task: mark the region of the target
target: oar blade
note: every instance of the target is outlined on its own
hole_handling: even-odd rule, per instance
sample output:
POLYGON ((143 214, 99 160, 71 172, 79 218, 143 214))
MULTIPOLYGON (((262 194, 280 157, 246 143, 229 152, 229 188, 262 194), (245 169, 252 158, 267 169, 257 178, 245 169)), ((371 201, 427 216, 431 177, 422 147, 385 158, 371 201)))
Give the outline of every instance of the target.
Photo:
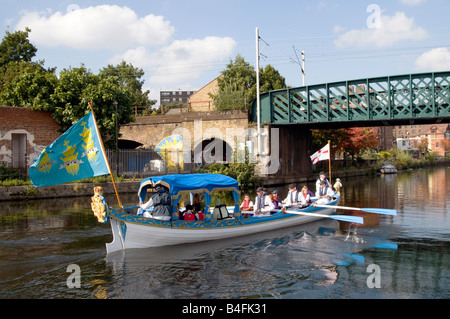
POLYGON ((361 208, 361 211, 363 211, 371 213, 381 214, 395 216, 397 215, 397 211, 392 209, 388 209, 370 208, 361 208))
POLYGON ((347 222, 360 224, 364 224, 364 222, 363 218, 358 216, 340 215, 328 215, 330 219, 347 222))

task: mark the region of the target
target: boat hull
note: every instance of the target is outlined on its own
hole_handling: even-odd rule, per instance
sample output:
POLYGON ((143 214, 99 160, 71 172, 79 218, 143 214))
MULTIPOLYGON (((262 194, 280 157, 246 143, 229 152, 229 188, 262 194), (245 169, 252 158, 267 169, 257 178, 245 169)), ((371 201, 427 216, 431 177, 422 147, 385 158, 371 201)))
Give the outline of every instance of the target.
MULTIPOLYGON (((284 214, 280 212, 268 217, 252 218, 247 219, 239 218, 211 221, 161 221, 149 218, 140 217, 133 214, 129 214, 119 211, 113 209, 108 213, 113 234, 113 242, 106 245, 108 254, 120 250, 166 246, 208 241, 248 235, 288 227, 309 223, 323 218, 324 217, 302 215, 284 214)), ((330 208, 316 208, 312 206, 302 211, 324 215, 332 215, 336 210, 332 207, 337 205, 339 200, 330 203, 330 208)))

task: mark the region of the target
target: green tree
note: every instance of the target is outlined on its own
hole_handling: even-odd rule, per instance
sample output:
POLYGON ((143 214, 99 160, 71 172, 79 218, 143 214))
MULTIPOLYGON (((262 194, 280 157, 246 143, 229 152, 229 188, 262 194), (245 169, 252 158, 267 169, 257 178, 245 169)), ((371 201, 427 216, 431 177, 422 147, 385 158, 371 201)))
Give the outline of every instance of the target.
POLYGON ((32 30, 26 27, 25 31, 17 31, 13 33, 7 31, 5 36, 0 44, 0 66, 4 66, 10 62, 17 62, 22 61, 27 62, 31 62, 31 60, 35 55, 38 49, 33 45, 32 45, 28 39, 29 34, 32 30))
POLYGON ((40 65, 28 62, 9 62, 10 69, 5 74, 11 76, 6 81, 0 92, 0 104, 21 107, 26 107, 33 110, 54 111, 54 105, 51 100, 51 97, 54 92, 57 82, 57 78, 54 72, 46 70, 40 65))
POLYGON ((89 103, 92 102, 98 126, 106 147, 113 148, 115 144, 116 132, 116 111, 115 102, 117 102, 117 117, 119 126, 133 121, 132 111, 133 101, 133 94, 125 86, 121 84, 117 76, 103 76, 95 75, 83 65, 81 67, 65 69, 60 73, 58 84, 52 97, 52 101, 56 104, 53 116, 62 126, 62 130, 66 130, 89 112, 89 103))
MULTIPOLYGON (((6 85, 13 81, 16 77, 21 75, 25 69, 29 69, 27 71, 29 74, 31 68, 43 68, 43 62, 30 62, 37 52, 37 48, 29 42, 28 37, 31 30, 27 27, 25 31, 17 31, 13 33, 6 31, 6 34, 0 44, 0 93, 4 91, 6 85)), ((50 70, 48 71, 52 72, 55 70, 50 70)))
MULTIPOLYGON (((279 72, 274 68, 270 65, 267 65, 264 69, 260 69, 260 92, 263 92, 262 93, 274 90, 284 89, 287 87, 285 82, 285 78, 281 76, 279 72)), ((256 90, 255 92, 255 98, 256 96, 256 90)))
POLYGON ((133 101, 133 105, 141 107, 144 106, 150 107, 155 104, 156 104, 157 100, 150 100, 148 96, 150 93, 149 89, 143 93, 143 88, 144 80, 141 79, 144 75, 144 71, 141 69, 133 67, 134 66, 123 61, 116 66, 110 64, 106 67, 101 70, 99 74, 100 78, 116 77, 118 85, 121 85, 129 90, 131 97, 133 101))
MULTIPOLYGON (((214 100, 217 107, 222 110, 227 109, 247 109, 256 97, 257 90, 256 71, 242 56, 238 54, 235 59, 227 64, 226 69, 222 71, 222 76, 218 78, 219 93, 210 95, 214 100)), ((267 65, 265 69, 260 68, 260 93, 272 90, 282 89, 286 87, 285 80, 271 65, 267 65)))

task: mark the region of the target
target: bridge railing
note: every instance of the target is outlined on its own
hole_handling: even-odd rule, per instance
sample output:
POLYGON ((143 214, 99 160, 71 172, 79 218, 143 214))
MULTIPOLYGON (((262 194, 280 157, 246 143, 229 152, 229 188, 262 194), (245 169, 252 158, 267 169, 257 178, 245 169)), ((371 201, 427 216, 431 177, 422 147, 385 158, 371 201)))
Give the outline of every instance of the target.
MULTIPOLYGON (((413 74, 372 78, 315 85, 268 92, 261 95, 261 122, 268 124, 283 124, 356 121, 426 118, 450 116, 450 72, 413 74)), ((256 103, 253 103, 253 120, 256 121, 256 103)))

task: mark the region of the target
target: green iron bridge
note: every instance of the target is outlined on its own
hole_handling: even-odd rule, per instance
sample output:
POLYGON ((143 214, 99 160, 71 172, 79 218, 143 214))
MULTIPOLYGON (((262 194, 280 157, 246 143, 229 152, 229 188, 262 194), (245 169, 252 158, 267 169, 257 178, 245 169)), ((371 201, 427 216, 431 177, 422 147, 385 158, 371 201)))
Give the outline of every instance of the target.
MULTIPOLYGON (((261 107, 261 124, 284 125, 294 124, 301 125, 306 128, 331 128, 420 124, 445 123, 450 122, 450 71, 444 72, 427 73, 391 76, 371 78, 322 84, 272 91, 260 95, 261 107)), ((257 108, 255 100, 252 107, 252 121, 257 122, 257 108)))

